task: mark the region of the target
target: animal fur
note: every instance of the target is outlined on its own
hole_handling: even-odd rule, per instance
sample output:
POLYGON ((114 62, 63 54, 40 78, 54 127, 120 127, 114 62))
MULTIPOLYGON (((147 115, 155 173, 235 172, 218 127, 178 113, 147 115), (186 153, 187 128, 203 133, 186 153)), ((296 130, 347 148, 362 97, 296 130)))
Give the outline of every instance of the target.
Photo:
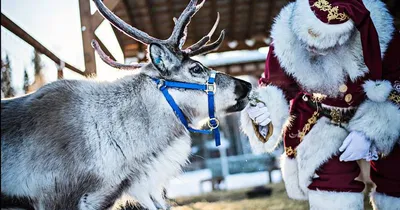
MULTIPOLYGON (((43 87, 36 92, 19 98, 1 101, 1 190, 4 195, 26 197, 31 199, 35 209, 105 209, 111 206, 124 192, 137 199, 141 204, 149 209, 156 209, 154 202, 167 209, 162 195, 163 189, 168 180, 179 173, 182 165, 186 164, 190 151, 191 141, 189 133, 176 116, 151 77, 170 79, 196 83, 205 83, 210 70, 191 58, 186 58, 182 61, 175 61, 161 70, 151 63, 141 69, 137 74, 112 82, 63 80, 52 83, 43 87), (193 72, 193 66, 200 67, 201 72, 193 72)), ((215 96, 217 114, 222 114, 231 111, 238 111, 244 108, 247 103, 247 95, 251 88, 250 84, 221 73, 216 76, 217 92, 215 96)), ((192 124, 208 116, 207 96, 203 91, 171 89, 170 92, 192 124)), ((174 54, 168 51, 153 51, 150 47, 150 56, 160 56, 166 59, 174 54)))

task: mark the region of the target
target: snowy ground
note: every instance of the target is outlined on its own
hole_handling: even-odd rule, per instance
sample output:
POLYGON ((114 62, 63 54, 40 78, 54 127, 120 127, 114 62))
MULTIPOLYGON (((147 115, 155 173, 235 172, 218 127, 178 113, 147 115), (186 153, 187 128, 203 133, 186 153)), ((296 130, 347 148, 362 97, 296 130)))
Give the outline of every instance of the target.
MULTIPOLYGON (((185 173, 174 179, 170 181, 169 185, 167 188, 168 197, 173 198, 185 196, 192 196, 199 195, 203 193, 211 192, 212 187, 210 182, 203 183, 203 186, 200 186, 200 181, 202 180, 211 178, 211 172, 209 169, 199 170, 200 171, 189 172, 185 173)), ((264 185, 270 182, 267 171, 262 171, 264 172, 245 173, 229 175, 225 178, 225 182, 220 186, 224 189, 229 190, 244 188, 247 188, 257 186, 264 185)), ((280 170, 272 171, 272 183, 277 183, 282 181, 280 170)))

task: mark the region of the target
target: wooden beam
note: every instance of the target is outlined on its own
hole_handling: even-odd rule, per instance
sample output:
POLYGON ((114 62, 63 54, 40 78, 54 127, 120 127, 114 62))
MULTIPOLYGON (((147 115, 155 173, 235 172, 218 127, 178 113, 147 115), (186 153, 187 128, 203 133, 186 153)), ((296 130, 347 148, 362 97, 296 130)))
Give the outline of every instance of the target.
POLYGON ((79 0, 80 17, 81 23, 82 38, 83 44, 83 49, 85 65, 85 75, 92 75, 90 76, 96 75, 96 70, 95 55, 94 50, 91 45, 91 41, 95 38, 94 29, 92 25, 91 13, 90 8, 90 1, 88 0, 79 0))
POLYGON ((255 0, 250 0, 249 10, 248 17, 247 30, 245 38, 248 39, 252 38, 252 32, 255 24, 253 23, 254 21, 256 6, 255 0))
POLYGON ((238 37, 235 36, 234 28, 235 30, 236 13, 235 9, 236 5, 236 0, 231 0, 230 7, 230 17, 229 30, 229 34, 228 34, 230 39, 233 40, 238 37))
POLYGON ((270 34, 270 30, 273 22, 274 14, 274 12, 273 14, 276 4, 276 0, 269 0, 268 9, 266 24, 266 29, 268 32, 268 34, 270 34))
POLYGON ((152 2, 154 1, 145 0, 146 4, 145 11, 147 12, 145 12, 148 16, 149 17, 151 22, 150 27, 151 33, 154 37, 161 38, 160 35, 159 31, 158 31, 157 27, 153 27, 155 26, 157 22, 155 18, 155 13, 153 11, 154 7, 155 8, 152 2))
MULTIPOLYGON (((123 0, 123 3, 125 7, 127 15, 129 19, 131 25, 135 27, 136 23, 134 16, 132 12, 132 10, 128 0, 123 0)), ((128 57, 125 54, 126 46, 128 45, 124 44, 123 46, 124 46, 123 50, 125 58, 128 57)), ((135 44, 139 46, 143 45, 141 44, 143 43, 137 42, 139 41, 134 40, 135 44)), ((123 40, 122 38, 121 40, 123 40)))
POLYGON ((116 60, 114 56, 112 54, 103 43, 96 35, 96 39, 99 44, 99 45, 101 48, 111 59, 116 60))
MULTIPOLYGON (((173 0, 167 0, 167 4, 169 16, 169 21, 173 21, 175 9, 174 11, 174 5, 173 0)), ((178 18, 177 16, 176 18, 178 18)))
MULTIPOLYGON (((30 35, 12 21, 2 13, 1 14, 1 25, 14 34, 23 40, 34 48, 39 52, 45 55, 57 64, 59 64, 63 63, 63 61, 58 57, 30 35)), ((84 75, 83 71, 82 71, 68 63, 64 62, 65 64, 65 67, 81 75, 84 75)))
MULTIPOLYGON (((217 0, 211 0, 211 12, 210 16, 213 17, 216 15, 217 15, 217 0)), ((212 27, 214 23, 215 20, 211 19, 211 23, 210 21, 211 27, 212 27)), ((221 21, 220 22, 221 24, 221 21)))
POLYGON ((128 0, 123 0, 123 4, 124 4, 126 10, 124 11, 126 12, 130 22, 130 25, 134 26, 136 25, 135 22, 134 16, 133 14, 128 0))
MULTIPOLYGON (((92 15, 92 26, 95 31, 101 23, 104 19, 102 15, 97 11, 92 15)), ((103 2, 107 8, 108 8, 112 11, 114 10, 120 1, 121 0, 104 0, 103 2)), ((90 0, 86 0, 88 1, 90 0)))

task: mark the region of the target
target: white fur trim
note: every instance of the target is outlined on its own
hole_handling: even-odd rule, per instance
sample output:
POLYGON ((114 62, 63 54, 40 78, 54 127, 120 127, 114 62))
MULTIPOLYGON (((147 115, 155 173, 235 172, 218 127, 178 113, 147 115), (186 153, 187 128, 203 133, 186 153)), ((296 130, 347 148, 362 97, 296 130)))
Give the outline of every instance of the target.
POLYGON ((396 31, 395 27, 394 26, 394 20, 387 8, 386 4, 380 0, 363 0, 363 2, 366 8, 370 11, 370 15, 378 34, 382 57, 384 57, 384 54, 389 44, 392 39, 393 35, 396 31))
MULTIPOLYGON (((334 34, 325 38, 310 45, 318 45, 322 50, 324 46, 328 46, 334 42, 343 44, 335 44, 333 48, 326 50, 326 55, 316 56, 309 52, 306 48, 306 44, 296 31, 303 30, 308 34, 308 28, 304 26, 310 21, 317 18, 312 14, 311 19, 307 18, 300 19, 297 15, 303 15, 300 11, 297 13, 297 6, 305 0, 298 0, 299 2, 289 4, 281 10, 273 25, 271 32, 275 49, 274 53, 277 57, 281 66, 287 74, 293 76, 294 78, 305 91, 311 92, 322 93, 331 97, 336 97, 340 94, 339 89, 340 85, 344 84, 347 77, 354 81, 363 76, 368 72, 364 62, 361 43, 360 35, 357 30, 351 30, 342 35, 334 34)), ((393 19, 382 2, 378 0, 364 0, 364 4, 371 12, 371 17, 378 32, 382 55, 386 52, 387 47, 393 36, 394 29, 393 24, 393 19)), ((320 31, 329 32, 329 29, 322 29, 320 31)), ((328 25, 333 28, 339 25, 328 25)), ((311 10, 308 5, 306 10, 311 10)), ((322 22, 318 20, 322 25, 322 22)))
POLYGON ((378 102, 382 102, 386 101, 389 95, 393 88, 390 82, 385 80, 383 81, 375 81, 367 80, 363 86, 365 92, 368 98, 373 101, 378 102))
POLYGON ((378 151, 385 155, 389 154, 398 140, 400 136, 400 109, 394 104, 388 101, 382 102, 375 102, 370 100, 366 100, 365 102, 360 105, 354 117, 350 121, 348 126, 348 130, 353 131, 359 131, 364 133, 368 138, 372 140, 373 144, 377 147, 378 151))
POLYGON ((340 192, 322 191, 318 191, 310 190, 309 194, 310 210, 363 210, 364 208, 363 197, 364 199, 363 193, 340 192))
POLYGON ((245 109, 241 114, 241 126, 243 131, 248 137, 254 153, 272 152, 279 144, 282 138, 282 134, 283 128, 285 123, 289 117, 289 105, 283 93, 283 91, 276 87, 271 85, 267 86, 258 88, 259 96, 261 101, 263 101, 271 114, 270 118, 271 118, 274 129, 273 133, 269 140, 265 143, 260 142, 255 134, 252 124, 252 122, 247 113, 245 109))
POLYGON ((298 174, 298 164, 296 159, 294 159, 288 158, 284 153, 281 157, 281 165, 282 177, 284 181, 286 190, 289 197, 296 200, 305 200, 308 198, 306 194, 302 191, 299 185, 298 174))
POLYGON ((321 49, 332 47, 338 44, 342 45, 344 43, 350 38, 351 32, 354 28, 354 24, 352 20, 349 20, 344 23, 340 24, 327 24, 318 19, 313 12, 310 7, 309 0, 297 0, 295 4, 291 18, 292 24, 291 26, 293 31, 299 39, 311 46, 314 46, 321 49), (318 37, 311 36, 308 32, 309 29, 318 35, 318 37))
POLYGON ((310 131, 304 138, 300 145, 297 148, 297 154, 296 158, 298 162, 299 180, 299 184, 301 188, 305 193, 309 191, 308 187, 311 183, 316 171, 320 166, 331 158, 331 157, 339 152, 339 148, 346 137, 347 137, 348 133, 344 128, 330 124, 330 120, 324 117, 323 117, 317 121, 317 122, 310 131))
POLYGON ((400 210, 400 198, 389 196, 381 193, 375 192, 371 192, 370 196, 370 200, 374 210, 400 210))

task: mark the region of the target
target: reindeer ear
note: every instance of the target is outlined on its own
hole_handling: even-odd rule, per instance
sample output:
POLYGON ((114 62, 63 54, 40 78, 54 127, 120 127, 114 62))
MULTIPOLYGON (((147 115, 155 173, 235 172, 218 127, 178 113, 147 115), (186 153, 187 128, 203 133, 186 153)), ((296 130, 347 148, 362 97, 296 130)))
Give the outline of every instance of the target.
POLYGON ((177 58, 177 56, 170 51, 170 50, 165 47, 161 45, 156 43, 152 43, 149 48, 151 61, 156 68, 163 74, 168 74, 179 66, 180 66, 181 61, 177 58))

